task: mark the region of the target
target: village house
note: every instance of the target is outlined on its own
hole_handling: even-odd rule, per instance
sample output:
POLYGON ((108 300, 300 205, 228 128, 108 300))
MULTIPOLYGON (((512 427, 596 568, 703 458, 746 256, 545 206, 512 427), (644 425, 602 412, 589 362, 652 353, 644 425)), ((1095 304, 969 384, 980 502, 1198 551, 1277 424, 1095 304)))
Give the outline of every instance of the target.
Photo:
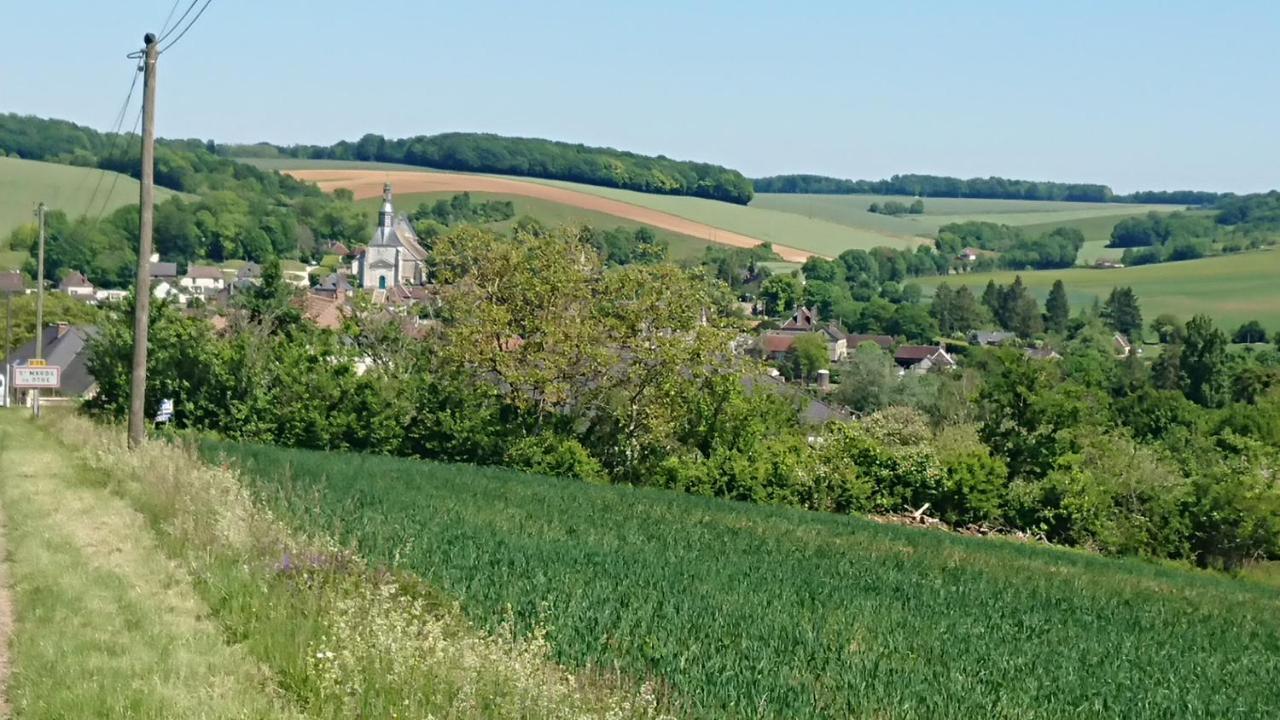
POLYGON ((166 281, 172 284, 176 284, 178 280, 178 271, 176 262, 161 262, 158 255, 152 254, 149 268, 149 272, 151 280, 153 284, 159 281, 166 281))
POLYGON ((65 276, 59 284, 58 289, 62 292, 73 297, 88 300, 93 300, 95 293, 95 287, 80 271, 72 271, 65 276))
POLYGON ((1038 348, 1027 348, 1023 350, 1027 357, 1033 360, 1048 361, 1061 359, 1061 355, 1051 348, 1044 347, 1038 348))
POLYGON ((827 348, 829 360, 833 362, 841 361, 847 356, 848 346, 845 332, 837 325, 832 323, 824 327, 820 326, 817 308, 800 308, 796 310, 788 321, 776 330, 768 332, 761 336, 756 346, 758 356, 774 362, 782 360, 791 349, 796 339, 807 334, 816 334, 820 336, 827 348))
POLYGON ((883 350, 887 351, 891 351, 897 341, 892 336, 880 334, 846 334, 846 346, 851 352, 864 343, 872 343, 878 346, 883 350))
MULTIPOLYGON (((69 398, 87 398, 96 392, 97 383, 87 369, 88 341, 97 334, 97 328, 92 326, 72 326, 66 323, 58 323, 44 327, 42 335, 43 357, 48 365, 61 368, 60 377, 60 387, 56 390, 47 390, 41 393, 45 396, 69 398)), ((10 364, 18 365, 25 364, 36 357, 36 342, 34 339, 12 351, 3 361, 6 366, 10 364)), ((18 398, 19 405, 26 402, 24 391, 18 398)))
POLYGON ((917 373, 923 373, 934 369, 949 370, 957 367, 956 361, 940 346, 903 345, 898 347, 894 355, 894 361, 900 368, 900 373, 912 372, 917 373))
POLYGON ((179 283, 180 287, 188 293, 206 296, 215 294, 223 289, 226 283, 225 276, 222 270, 214 266, 192 264, 179 283))
POLYGON ((1127 357, 1135 350, 1130 342, 1123 334, 1117 332, 1113 334, 1113 345, 1117 357, 1122 358, 1127 357))
POLYGON ((969 339, 972 344, 986 347, 989 346, 1002 346, 1008 344, 1014 343, 1018 340, 1016 333, 1004 331, 975 331, 970 333, 969 339))

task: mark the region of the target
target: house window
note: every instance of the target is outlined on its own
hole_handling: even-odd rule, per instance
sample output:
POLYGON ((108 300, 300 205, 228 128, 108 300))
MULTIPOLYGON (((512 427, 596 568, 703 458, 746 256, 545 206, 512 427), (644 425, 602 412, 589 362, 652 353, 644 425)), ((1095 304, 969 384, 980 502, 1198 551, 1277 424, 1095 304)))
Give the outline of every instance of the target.
POLYGON ((379 289, 385 290, 387 286, 386 279, 386 275, 379 276, 379 289))

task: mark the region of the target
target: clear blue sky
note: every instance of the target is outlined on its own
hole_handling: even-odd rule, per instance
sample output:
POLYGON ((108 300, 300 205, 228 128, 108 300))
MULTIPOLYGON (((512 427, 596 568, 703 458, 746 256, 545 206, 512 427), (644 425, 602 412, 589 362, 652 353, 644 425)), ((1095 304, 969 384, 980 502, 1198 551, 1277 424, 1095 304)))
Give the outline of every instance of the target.
MULTIPOLYGON (((1104 182, 1119 190, 1180 188, 1251 191, 1280 187, 1280 5, 1272 0, 1184 0, 901 2, 622 1, 464 2, 301 0, 215 0, 197 27, 160 62, 160 135, 246 141, 329 143, 374 131, 391 137, 459 130, 546 137, 721 163, 754 175, 802 171, 865 179, 910 172, 1104 182)), ((130 65, 123 54, 140 46, 143 31, 160 27, 172 0, 0 0, 0 110, 65 118, 99 128, 108 127, 127 89, 130 65)))

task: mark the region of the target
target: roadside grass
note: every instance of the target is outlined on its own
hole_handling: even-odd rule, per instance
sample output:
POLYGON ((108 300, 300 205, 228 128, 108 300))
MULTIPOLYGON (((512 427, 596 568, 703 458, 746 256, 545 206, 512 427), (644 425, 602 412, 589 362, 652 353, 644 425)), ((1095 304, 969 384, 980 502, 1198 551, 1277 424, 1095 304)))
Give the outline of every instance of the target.
POLYGON ((73 460, 70 452, 14 411, 0 411, 0 464, 6 469, 0 491, 7 528, 8 557, 15 610, 15 631, 10 647, 12 669, 8 695, 16 718, 284 718, 296 716, 272 688, 265 672, 241 649, 224 643, 218 624, 209 620, 209 609, 196 597, 185 570, 162 554, 144 519, 73 460))
POLYGON ((381 457, 210 442, 202 446, 207 457, 235 459, 257 494, 295 528, 332 533, 374 561, 414 573, 460 601, 466 614, 482 626, 544 627, 555 656, 570 667, 608 667, 633 677, 654 677, 684 701, 688 716, 711 718, 1255 718, 1280 714, 1280 600, 1271 588, 1205 572, 1013 542, 873 523, 867 520, 700 498, 651 489, 595 486, 503 470, 381 457))
MULTIPOLYGON (((587 225, 599 230, 611 230, 620 226, 631 231, 646 226, 658 238, 668 243, 668 257, 676 261, 700 259, 710 242, 600 212, 578 208, 542 199, 498 193, 469 192, 475 202, 496 200, 513 202, 516 216, 511 220, 486 225, 500 232, 509 231, 517 219, 527 214, 549 227, 568 225, 587 225)), ((449 192, 412 193, 395 196, 396 208, 402 212, 410 212, 422 203, 433 203, 441 199, 447 200, 459 193, 449 192)), ((381 198, 369 198, 356 203, 363 208, 375 213, 380 206, 381 198)))
MULTIPOLYGON (((42 200, 50 210, 62 210, 71 218, 87 213, 92 217, 101 212, 109 213, 120 206, 138 202, 140 184, 131 177, 94 169, 46 162, 0 157, 0 237, 7 237, 12 230, 23 224, 34 222, 33 211, 42 200), (94 187, 99 187, 97 197, 93 197, 94 187), (93 207, 88 205, 93 198, 93 207)), ((175 193, 167 189, 157 187, 156 198, 158 202, 175 193)), ((12 260, 0 256, 0 263, 12 264, 12 260)))
POLYGON ((980 295, 989 280, 1008 285, 1019 274, 1027 287, 1043 302, 1056 278, 1064 282, 1073 311, 1090 306, 1096 299, 1100 302, 1117 286, 1131 286, 1138 297, 1144 318, 1150 320, 1162 313, 1171 313, 1185 321, 1196 314, 1207 314, 1229 333, 1244 322, 1256 319, 1269 330, 1280 329, 1280 250, 1273 249, 1187 261, 1105 270, 1082 268, 1035 271, 986 273, 914 278, 928 293, 944 280, 954 287, 964 283, 980 295))
MULTIPOLYGON (((134 507, 150 524, 162 550, 184 567, 223 635, 246 659, 243 664, 257 663, 268 671, 282 695, 312 718, 390 717, 487 718, 607 718, 619 720, 663 717, 655 688, 605 672, 573 675, 554 664, 540 630, 523 635, 499 626, 489 634, 475 630, 452 603, 411 574, 370 566, 320 533, 292 534, 269 512, 255 506, 234 471, 205 464, 185 445, 151 441, 141 452, 127 452, 118 429, 98 426, 66 413, 47 422, 48 429, 63 439, 60 452, 80 458, 96 477, 98 494, 134 507)), ((128 625, 118 631, 127 638, 134 628, 128 625)), ((230 717, 215 710, 209 716, 230 717)))

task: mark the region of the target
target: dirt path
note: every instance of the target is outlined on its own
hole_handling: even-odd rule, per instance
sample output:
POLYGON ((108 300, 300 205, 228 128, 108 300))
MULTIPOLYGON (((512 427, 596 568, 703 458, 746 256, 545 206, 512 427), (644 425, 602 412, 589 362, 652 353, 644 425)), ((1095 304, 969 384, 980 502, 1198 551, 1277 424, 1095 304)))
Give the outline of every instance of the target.
MULTIPOLYGON (((620 201, 549 185, 481 175, 407 171, 320 169, 282 171, 300 180, 314 182, 327 193, 340 188, 350 189, 357 199, 381 196, 384 183, 391 182, 397 193, 454 192, 465 191, 499 193, 542 199, 582 209, 600 212, 714 243, 743 248, 755 247, 765 241, 753 237, 721 229, 671 214, 620 201)), ((803 262, 814 253, 775 244, 772 249, 786 261, 803 262)))
POLYGON ((165 557, 148 522, 79 463, 74 452, 15 411, 0 411, 0 497, 5 523, 6 554, 14 616, 8 649, 11 671, 5 695, 14 712, 24 718, 116 717, 193 718, 226 717, 259 718, 291 717, 272 696, 269 680, 242 648, 226 644, 208 606, 200 600, 185 569, 165 557))

